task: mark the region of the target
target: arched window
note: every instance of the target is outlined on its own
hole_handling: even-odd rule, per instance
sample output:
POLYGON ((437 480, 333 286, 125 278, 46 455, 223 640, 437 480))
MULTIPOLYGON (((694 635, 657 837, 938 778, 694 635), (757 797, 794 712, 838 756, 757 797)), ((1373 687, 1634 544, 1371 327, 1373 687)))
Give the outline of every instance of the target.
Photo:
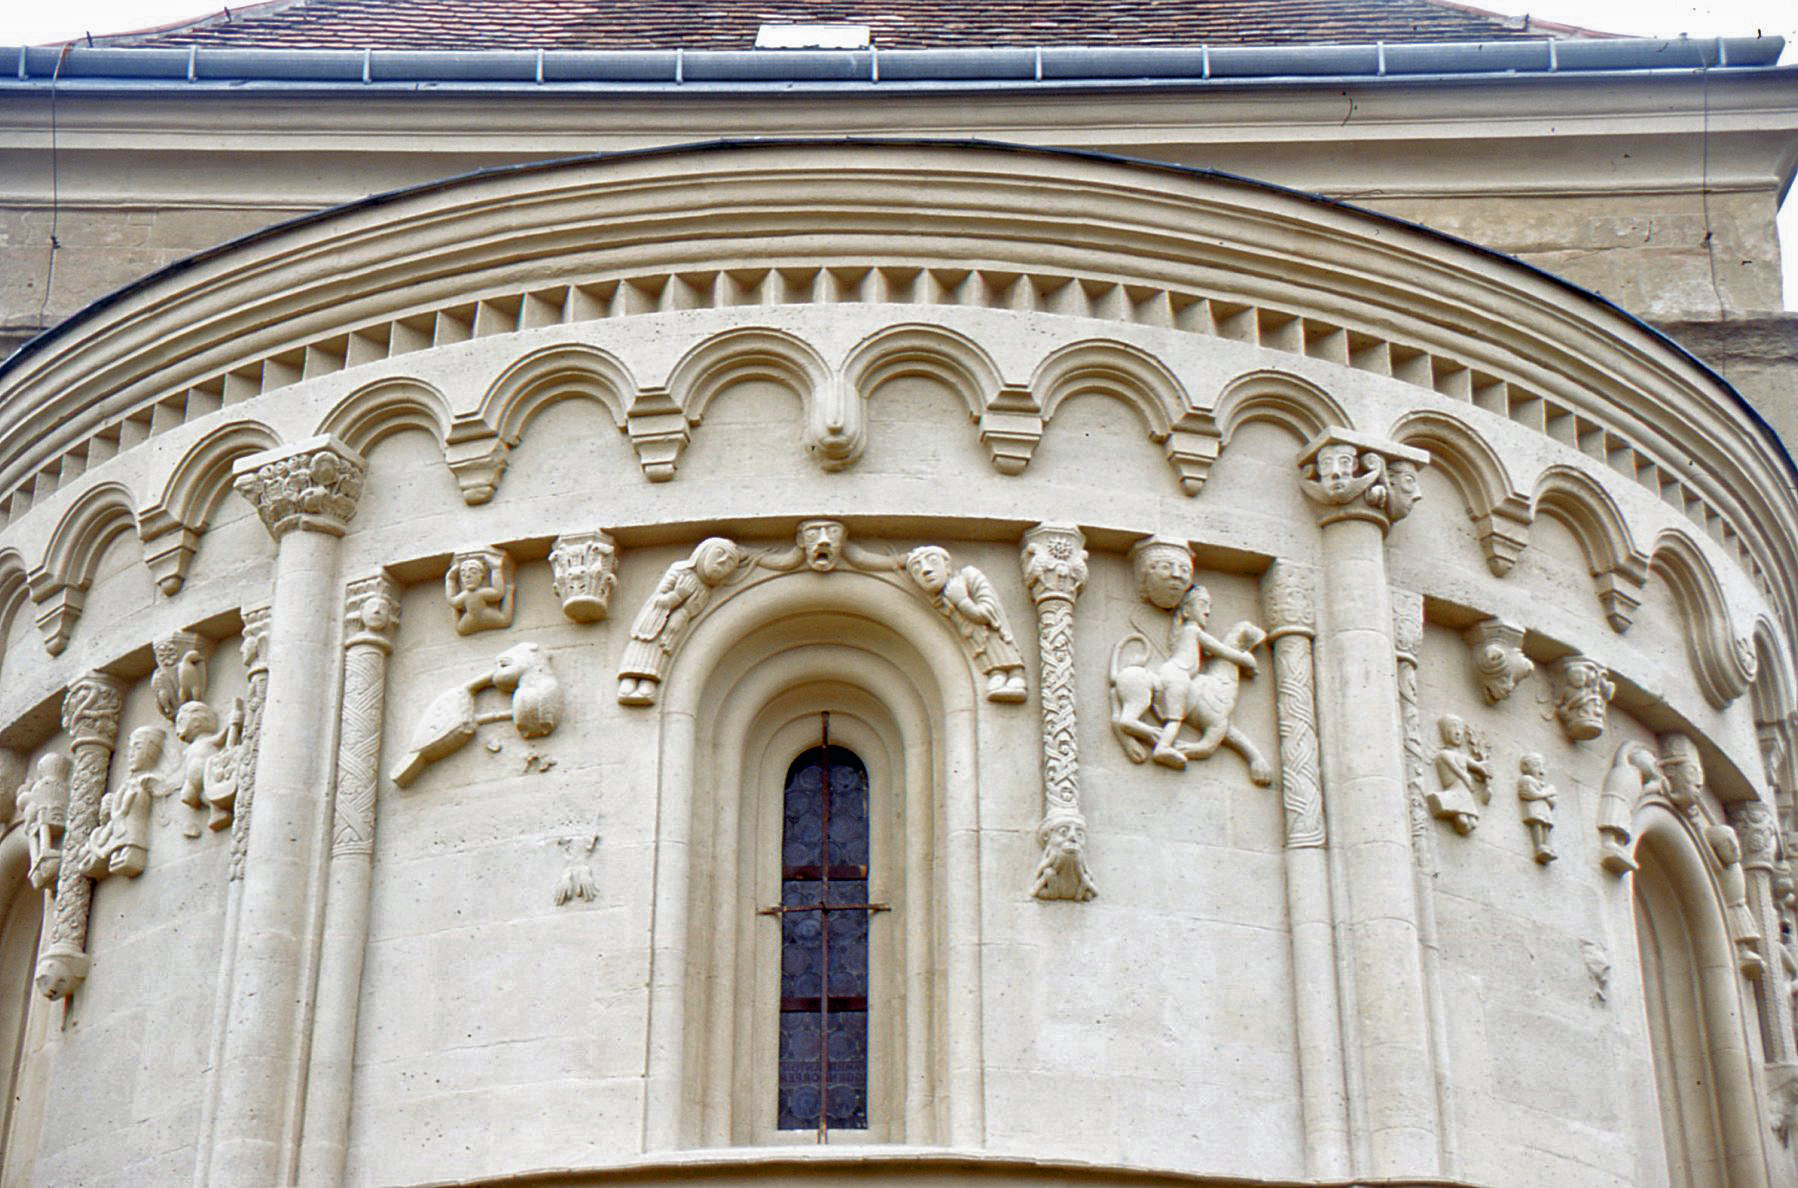
MULTIPOLYGON (((769 911, 780 916, 781 940, 779 1023, 778 1129, 784 1130, 863 1130, 867 1128, 870 989, 869 915, 886 907, 870 901, 869 777, 864 764, 852 752, 825 742, 795 758, 785 777, 781 850, 781 904, 769 911)), ((828 740, 828 713, 823 715, 823 737, 828 740)))

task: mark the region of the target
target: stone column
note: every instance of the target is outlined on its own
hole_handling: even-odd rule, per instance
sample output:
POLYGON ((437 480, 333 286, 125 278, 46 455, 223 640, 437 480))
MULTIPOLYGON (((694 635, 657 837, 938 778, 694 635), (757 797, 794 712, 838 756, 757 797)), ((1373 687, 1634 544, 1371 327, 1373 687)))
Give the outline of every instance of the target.
POLYGON ((297 1101, 304 1050, 303 1028, 309 909, 320 873, 335 709, 333 702, 337 548, 361 495, 363 464, 357 455, 334 437, 321 437, 242 459, 235 466, 235 488, 253 504, 276 542, 273 597, 267 636, 268 680, 244 870, 209 1157, 203 1152, 205 1183, 232 1185, 285 1183, 297 1145, 297 1101))
POLYGON ((1423 596, 1413 592, 1393 590, 1393 627, 1403 731, 1406 797, 1413 851, 1413 868, 1425 993, 1428 1006, 1432 1060, 1438 1114, 1442 1175, 1459 1175, 1458 1134, 1453 1106, 1450 1049, 1440 976, 1440 943, 1435 908, 1434 884, 1438 869, 1433 817, 1428 807, 1426 782, 1430 762, 1424 742, 1417 678, 1424 628, 1423 596))
POLYGON ((1423 452, 1333 428, 1318 435, 1301 451, 1302 488, 1318 509, 1322 540, 1322 601, 1317 649, 1318 704, 1324 753, 1326 818, 1343 894, 1333 905, 1351 979, 1347 1043, 1358 1052, 1359 1082, 1349 1086, 1366 1120, 1368 1167, 1355 1169, 1358 1175, 1398 1178, 1436 1175, 1438 1169, 1437 1106, 1431 1059, 1406 795, 1402 722, 1384 547, 1386 532, 1415 503, 1417 469, 1429 460, 1423 452))
POLYGON ((50 999, 70 996, 85 978, 89 964, 86 948, 93 882, 83 871, 80 857, 97 822, 100 801, 106 790, 125 684, 110 674, 92 672, 76 680, 67 690, 62 707, 62 726, 71 738, 72 763, 67 814, 48 941, 41 950, 35 978, 38 989, 50 999))
POLYGON ((352 1073, 367 928, 387 666, 399 620, 400 585, 383 574, 349 583, 346 596, 344 665, 332 844, 315 1013, 313 1023, 298 1183, 327 1184, 341 1181, 350 1119, 352 1073))
POLYGON ((1310 568, 1279 560, 1268 570, 1261 583, 1263 608, 1273 652, 1280 751, 1280 777, 1285 829, 1285 875, 1290 924, 1301 1097, 1308 1176, 1337 1179, 1349 1174, 1348 1126, 1341 1025, 1316 722, 1316 699, 1312 641, 1315 633, 1315 572, 1310 568))
POLYGON ((1780 919, 1773 887, 1778 850, 1777 820, 1772 809, 1757 799, 1727 805, 1728 813, 1740 839, 1749 905, 1759 929, 1763 972, 1756 985, 1762 1028, 1764 1057, 1769 1064, 1790 1064, 1798 1060, 1798 1046, 1795 1042, 1788 975, 1779 954, 1780 919))
POLYGON ((1031 892, 1039 899, 1089 900, 1097 893, 1085 861, 1086 824, 1080 808, 1077 724, 1074 684, 1073 609, 1087 577, 1087 557, 1081 532, 1072 525, 1039 524, 1025 533, 1021 559, 1025 580, 1037 610, 1041 672, 1043 815, 1036 836, 1043 850, 1031 892))

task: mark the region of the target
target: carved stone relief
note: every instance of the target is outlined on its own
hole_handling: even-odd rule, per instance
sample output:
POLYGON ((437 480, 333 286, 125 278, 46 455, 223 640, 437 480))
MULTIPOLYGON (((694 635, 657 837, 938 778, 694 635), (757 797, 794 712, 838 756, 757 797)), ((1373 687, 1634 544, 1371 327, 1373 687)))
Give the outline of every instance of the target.
POLYGON ((1072 525, 1040 524, 1026 532, 1021 557, 1025 581, 1037 610, 1042 673, 1042 744, 1043 814, 1035 834, 1041 853, 1030 892, 1038 899, 1086 901, 1097 895, 1086 857, 1086 824, 1080 802, 1077 708, 1074 693, 1074 607, 1089 574, 1083 535, 1072 525))
POLYGON ((1699 799, 1705 787, 1704 771, 1696 743, 1689 736, 1678 733, 1660 735, 1660 768, 1666 784, 1665 793, 1667 799, 1689 816, 1696 816, 1699 811, 1699 799))
POLYGON ((1447 821, 1463 836, 1471 834, 1478 822, 1481 807, 1490 802, 1489 782, 1491 773, 1487 741, 1482 734, 1454 715, 1444 715, 1437 721, 1441 744, 1434 758, 1439 787, 1428 794, 1428 805, 1433 816, 1447 821))
POLYGON ((98 820, 82 855, 83 872, 96 881, 113 874, 136 878, 146 865, 151 803, 160 794, 163 782, 157 770, 162 760, 165 738, 163 726, 143 726, 131 732, 127 752, 128 773, 117 789, 107 792, 101 797, 98 820))
POLYGON ((711 537, 701 541, 689 557, 668 567, 654 592, 638 612, 619 668, 618 703, 626 705, 654 705, 669 662, 691 625, 719 586, 741 577, 747 571, 748 557, 736 543, 721 537, 711 537))
POLYGON ((1534 671, 1534 664, 1522 652, 1524 629, 1495 618, 1488 618, 1475 624, 1466 631, 1465 637, 1471 650, 1479 686, 1488 704, 1496 705, 1508 698, 1518 685, 1534 671))
POLYGON ((1608 705, 1615 692, 1615 686, 1606 670, 1596 662, 1576 654, 1554 661, 1548 669, 1552 690, 1554 712, 1566 737, 1574 742, 1598 738, 1605 729, 1608 705))
POLYGON ((1715 824, 1705 827, 1704 835, 1719 864, 1719 885, 1724 897, 1727 922, 1741 972, 1753 978, 1760 978, 1765 971, 1760 951, 1761 933, 1747 896, 1747 886, 1738 836, 1733 828, 1725 824, 1715 824))
POLYGON ((267 604, 244 607, 240 657, 246 671, 247 693, 245 699, 244 727, 237 751, 236 795, 233 809, 229 879, 238 882, 243 878, 247 860, 249 824, 255 790, 255 774, 260 748, 261 730, 268 686, 268 636, 271 607, 267 604))
MULTIPOLYGON (((175 719, 175 733, 184 746, 176 779, 170 790, 178 790, 181 803, 194 810, 207 812, 206 827, 217 831, 231 826, 238 790, 238 752, 242 739, 245 714, 243 699, 234 699, 227 716, 222 722, 219 713, 203 701, 191 701, 181 706, 175 719)), ((188 836, 200 836, 197 827, 189 830, 188 836)))
POLYGON ((329 436, 300 442, 279 451, 267 452, 243 459, 234 465, 234 486, 255 508, 270 534, 278 540, 287 532, 302 527, 340 536, 346 532, 362 491, 365 467, 359 456, 341 441, 329 436))
POLYGON ((1385 528, 1404 518, 1421 498, 1419 471, 1429 460, 1428 452, 1340 429, 1330 429, 1310 440, 1300 453, 1301 490, 1322 509, 1318 523, 1325 526, 1343 519, 1370 520, 1385 528))
POLYGON ((350 582, 345 592, 344 688, 341 705, 337 775, 332 844, 333 854, 372 854, 387 660, 400 621, 400 587, 385 574, 350 582))
POLYGON ((1654 751, 1642 743, 1630 741, 1620 746, 1606 775, 1599 800, 1597 826, 1601 841, 1601 867, 1619 877, 1638 868, 1630 853, 1633 813, 1642 796, 1663 793, 1667 785, 1654 751))
POLYGON ((1023 702, 1027 696, 1027 686, 1021 657, 993 584, 978 568, 967 566, 956 569, 947 550, 930 544, 913 549, 905 558, 905 571, 935 609, 953 625, 974 662, 987 679, 986 699, 998 702, 1023 702))
POLYGON ((152 689, 159 712, 172 723, 180 707, 190 701, 204 701, 208 683, 208 657, 211 649, 205 638, 194 632, 178 632, 153 642, 152 649, 156 667, 151 679, 152 689))
POLYGON ((1316 724, 1315 677, 1312 646, 1315 633, 1315 581, 1312 569, 1280 560, 1270 567, 1261 581, 1263 611, 1273 652, 1285 842, 1287 848, 1322 847, 1326 840, 1321 794, 1319 746, 1316 724))
POLYGON ((513 621, 515 606, 515 573, 511 555, 500 549, 486 548, 455 553, 445 576, 445 593, 453 614, 456 633, 466 636, 483 631, 508 628, 513 621))
POLYGON ((1520 758, 1519 776, 1516 789, 1523 820, 1530 834, 1535 861, 1545 865, 1556 860, 1557 855, 1550 844, 1558 791, 1546 781, 1546 762, 1539 752, 1527 752, 1520 758))
POLYGON ((53 1000, 70 996, 85 977, 89 966, 86 951, 92 883, 73 856, 83 853, 96 825, 117 733, 124 683, 111 675, 95 672, 80 678, 70 686, 63 702, 62 725, 71 738, 73 769, 70 783, 64 849, 70 859, 60 864, 47 942, 41 949, 34 982, 40 993, 53 1000))
MULTIPOLYGON (((1167 633, 1165 649, 1156 645, 1141 630, 1128 633, 1114 648, 1109 669, 1113 729, 1131 762, 1150 760, 1165 766, 1183 770, 1189 761, 1207 759, 1223 745, 1235 750, 1248 765, 1252 782, 1264 786, 1272 782, 1272 765, 1232 720, 1242 679, 1259 671, 1252 652, 1266 640, 1266 633, 1251 621, 1238 621, 1219 639, 1206 631, 1212 607, 1208 589, 1193 583, 1180 593, 1167 633), (1197 736, 1185 742, 1179 736, 1188 728, 1197 736)), ((1152 539, 1134 550, 1140 594, 1154 606, 1165 602, 1180 576, 1192 573, 1191 553, 1183 543, 1152 539)))
POLYGON ((563 708, 563 693, 550 660, 537 644, 527 642, 510 647, 498 655, 491 670, 433 700, 416 726, 405 758, 392 774, 393 783, 402 788, 409 786, 426 767, 460 749, 474 737, 480 725, 510 719, 521 738, 532 739, 551 734, 559 723, 563 708), (505 710, 477 712, 475 694, 490 687, 508 695, 508 706, 505 710))
POLYGON ((39 758, 36 775, 21 786, 16 796, 16 804, 27 836, 30 882, 36 889, 47 889, 55 885, 63 855, 62 842, 66 828, 72 766, 68 757, 56 752, 48 752, 39 758))
POLYGON ((602 531, 559 535, 552 546, 548 557, 553 576, 553 590, 560 602, 565 616, 576 622, 595 622, 607 618, 610 599, 616 586, 617 557, 615 544, 610 535, 602 531))

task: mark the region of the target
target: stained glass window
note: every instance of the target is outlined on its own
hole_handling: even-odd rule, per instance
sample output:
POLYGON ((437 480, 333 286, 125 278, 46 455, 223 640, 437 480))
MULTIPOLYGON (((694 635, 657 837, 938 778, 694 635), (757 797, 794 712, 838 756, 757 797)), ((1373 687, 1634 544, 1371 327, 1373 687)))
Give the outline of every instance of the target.
POLYGON ((883 909, 869 901, 870 836, 868 775, 859 758, 844 748, 826 745, 809 750, 794 761, 786 775, 782 847, 781 952, 778 1127, 783 1130, 867 1129, 869 930, 871 912, 883 909))

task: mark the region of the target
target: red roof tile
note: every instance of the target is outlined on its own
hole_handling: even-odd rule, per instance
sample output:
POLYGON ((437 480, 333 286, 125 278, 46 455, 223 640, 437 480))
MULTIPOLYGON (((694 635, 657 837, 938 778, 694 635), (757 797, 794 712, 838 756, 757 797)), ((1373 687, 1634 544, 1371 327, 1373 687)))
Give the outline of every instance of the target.
POLYGON ((110 45, 473 50, 517 48, 576 49, 749 49, 761 24, 834 23, 868 25, 877 49, 910 49, 987 46, 1269 44, 1465 41, 1595 35, 1588 31, 1512 18, 1435 0, 870 0, 278 0, 163 29, 96 39, 110 45))

